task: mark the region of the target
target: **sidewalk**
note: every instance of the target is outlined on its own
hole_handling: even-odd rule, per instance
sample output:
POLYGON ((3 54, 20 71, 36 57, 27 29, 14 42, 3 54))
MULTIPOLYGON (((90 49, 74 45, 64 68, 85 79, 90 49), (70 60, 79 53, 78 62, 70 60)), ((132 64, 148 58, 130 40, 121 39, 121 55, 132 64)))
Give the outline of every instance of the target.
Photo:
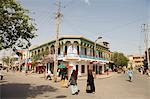
MULTIPOLYGON (((30 73, 26 74, 23 72, 7 72, 7 75, 11 75, 13 73, 14 74, 15 73, 17 75, 26 75, 26 77, 32 77, 43 78, 44 80, 45 76, 44 74, 30 73)), ((111 77, 116 73, 114 72, 109 72, 108 76, 106 73, 100 75, 96 75, 96 79, 103 79, 111 77)), ((82 76, 77 78, 80 80, 87 79, 87 76, 82 76)), ((58 79, 60 79, 59 77, 58 79)))
MULTIPOLYGON (((109 72, 108 76, 106 73, 100 75, 96 75, 96 79, 102 79, 112 77, 114 74, 114 72, 109 72)), ((87 79, 87 76, 82 76, 84 77, 78 77, 78 79, 87 79)))
MULTIPOLYGON (((109 72, 108 76, 106 73, 100 75, 96 75, 96 79, 102 79, 111 77, 116 73, 114 72, 109 72)), ((40 74, 32 73, 27 75, 29 76, 33 76, 41 78, 44 78, 44 74, 40 74)), ((87 79, 87 76, 80 76, 82 77, 78 77, 78 79, 87 79)))

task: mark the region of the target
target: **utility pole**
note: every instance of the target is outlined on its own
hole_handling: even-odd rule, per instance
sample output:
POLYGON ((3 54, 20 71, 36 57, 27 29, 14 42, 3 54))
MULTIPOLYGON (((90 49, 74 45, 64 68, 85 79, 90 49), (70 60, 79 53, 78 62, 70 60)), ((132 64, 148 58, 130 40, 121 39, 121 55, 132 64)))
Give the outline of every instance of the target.
POLYGON ((60 7, 61 9, 61 4, 60 0, 57 0, 57 5, 56 3, 57 8, 56 17, 55 16, 56 22, 56 36, 55 49, 54 62, 54 82, 57 82, 57 76, 58 62, 58 53, 59 43, 59 39, 60 29, 61 19, 63 15, 62 15, 61 11, 60 7))
POLYGON ((26 55, 25 60, 26 58, 25 63, 25 75, 27 73, 28 69, 28 60, 29 52, 28 47, 26 51, 26 55))
POLYGON ((149 56, 149 52, 148 48, 149 50, 148 43, 149 45, 148 40, 148 24, 143 24, 143 30, 145 34, 145 38, 144 39, 146 51, 147 54, 147 58, 148 68, 150 68, 150 63, 149 56))

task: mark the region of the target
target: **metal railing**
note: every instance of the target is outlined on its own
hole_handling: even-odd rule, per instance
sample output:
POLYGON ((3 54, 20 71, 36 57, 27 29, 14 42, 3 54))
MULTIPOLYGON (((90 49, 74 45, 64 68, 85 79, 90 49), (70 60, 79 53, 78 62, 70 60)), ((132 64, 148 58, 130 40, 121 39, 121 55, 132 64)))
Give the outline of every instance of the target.
POLYGON ((76 55, 72 54, 66 55, 61 54, 57 56, 59 57, 58 58, 71 57, 76 57, 89 59, 104 60, 109 60, 107 58, 103 58, 97 57, 86 55, 76 55))

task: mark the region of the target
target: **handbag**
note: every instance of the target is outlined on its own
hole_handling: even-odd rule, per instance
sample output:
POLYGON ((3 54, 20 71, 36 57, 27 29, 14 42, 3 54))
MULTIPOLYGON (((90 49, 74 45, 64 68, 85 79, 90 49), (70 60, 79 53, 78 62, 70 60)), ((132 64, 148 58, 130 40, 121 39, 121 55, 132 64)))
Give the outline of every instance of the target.
POLYGON ((91 86, 88 84, 86 87, 86 91, 90 91, 91 90, 91 86))

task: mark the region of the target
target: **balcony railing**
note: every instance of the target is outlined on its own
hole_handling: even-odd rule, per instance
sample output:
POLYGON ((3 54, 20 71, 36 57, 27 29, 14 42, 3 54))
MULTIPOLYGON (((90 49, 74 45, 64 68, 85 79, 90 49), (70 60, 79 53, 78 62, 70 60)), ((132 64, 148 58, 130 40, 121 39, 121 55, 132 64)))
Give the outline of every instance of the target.
POLYGON ((96 59, 92 56, 84 55, 79 55, 80 58, 85 58, 92 59, 96 59))
MULTIPOLYGON (((109 60, 106 58, 94 57, 95 56, 84 55, 70 54, 65 55, 63 54, 59 54, 58 56, 59 60, 63 59, 64 58, 69 58, 67 59, 71 58, 75 59, 82 58, 96 60, 105 60, 103 61, 107 60, 105 61, 109 60)), ((52 57, 55 55, 51 54, 49 57, 51 56, 52 57)))
POLYGON ((85 58, 89 59, 102 60, 109 60, 107 58, 103 58, 91 56, 85 55, 79 55, 80 58, 85 58))

